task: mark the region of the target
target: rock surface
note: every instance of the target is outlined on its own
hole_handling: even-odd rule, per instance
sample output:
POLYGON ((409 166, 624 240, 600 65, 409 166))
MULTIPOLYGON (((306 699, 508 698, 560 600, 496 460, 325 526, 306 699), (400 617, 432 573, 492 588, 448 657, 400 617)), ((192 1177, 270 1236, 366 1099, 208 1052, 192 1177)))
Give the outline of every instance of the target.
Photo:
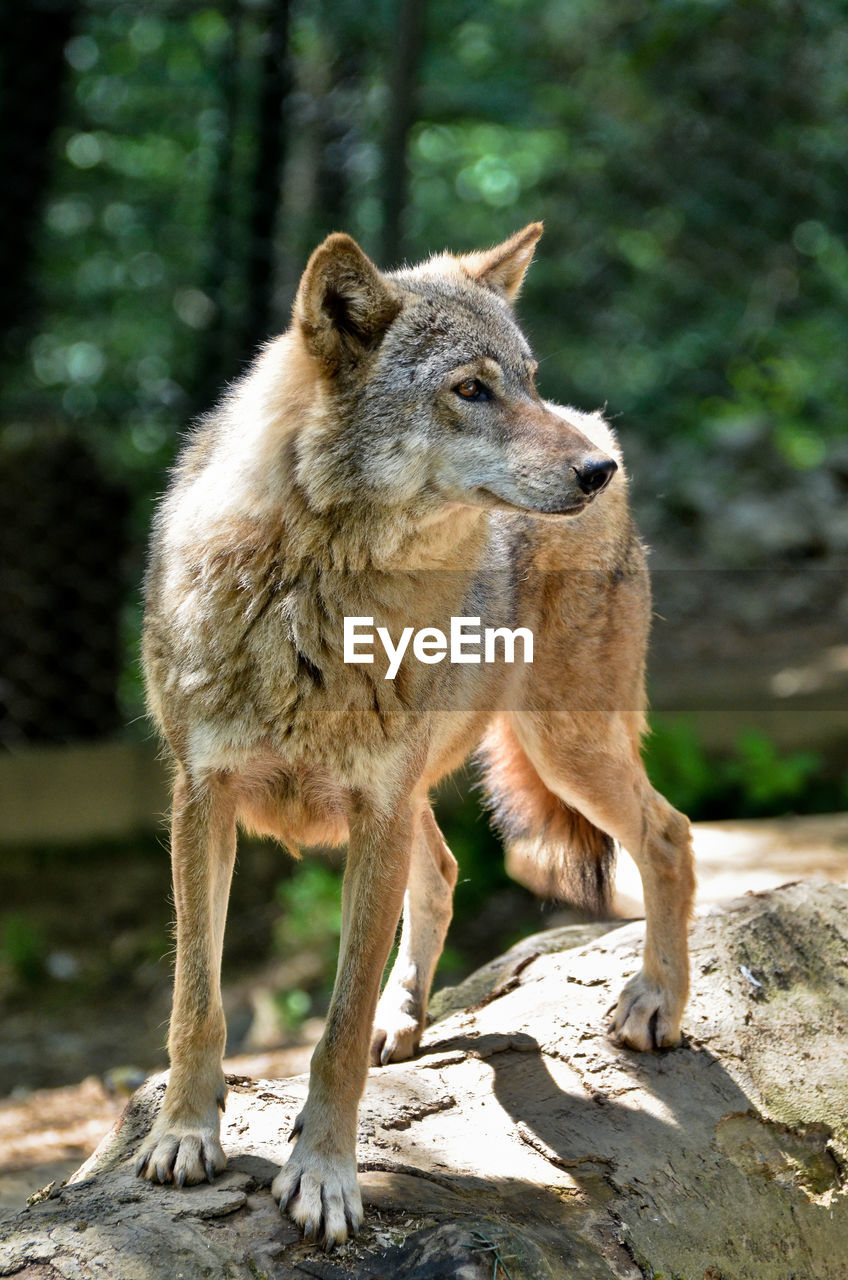
POLYGON ((73 1179, 5 1225, 0 1242, 0 1275, 42 1280, 251 1278, 345 1280, 671 1280, 845 1280, 848 1237, 848 890, 836 885, 797 883, 711 909, 692 928, 693 986, 683 1046, 667 1054, 642 1056, 618 1049, 605 1039, 607 1012, 624 980, 638 968, 643 924, 626 925, 588 941, 567 929, 528 940, 436 1003, 443 1017, 431 1026, 417 1060, 372 1071, 360 1113, 358 1157, 367 1215, 366 1227, 348 1249, 330 1256, 302 1243, 271 1201, 268 1188, 307 1086, 304 1076, 275 1083, 232 1077, 223 1135, 230 1168, 214 1185, 182 1190, 150 1186, 132 1174, 132 1154, 165 1088, 159 1076, 136 1093, 118 1125, 73 1179))

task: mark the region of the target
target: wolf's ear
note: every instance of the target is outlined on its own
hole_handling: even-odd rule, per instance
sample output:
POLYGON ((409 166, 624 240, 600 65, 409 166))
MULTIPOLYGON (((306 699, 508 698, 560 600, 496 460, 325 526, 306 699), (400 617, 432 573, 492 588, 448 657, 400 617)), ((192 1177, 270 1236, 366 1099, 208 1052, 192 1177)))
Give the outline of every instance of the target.
POLYGON ((534 253, 536 243, 543 231, 543 224, 535 221, 502 243, 488 250, 462 256, 459 260, 464 270, 474 279, 501 294, 510 302, 515 301, 534 253))
POLYGON ((344 365, 355 361, 377 345, 401 308, 400 296, 349 235, 334 232, 313 252, 300 283, 294 305, 293 317, 311 351, 325 366, 329 372, 336 372, 344 365))

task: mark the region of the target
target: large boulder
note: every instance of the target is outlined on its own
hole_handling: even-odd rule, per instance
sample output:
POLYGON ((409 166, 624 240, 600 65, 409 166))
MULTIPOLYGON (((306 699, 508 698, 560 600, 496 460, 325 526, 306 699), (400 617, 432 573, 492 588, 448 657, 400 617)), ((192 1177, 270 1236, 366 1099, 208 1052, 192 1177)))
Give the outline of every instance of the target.
POLYGON ((693 990, 680 1049, 644 1056, 616 1048, 605 1036, 608 1013, 624 980, 638 968, 644 925, 627 925, 588 940, 567 929, 530 938, 466 983, 434 1000, 437 1015, 416 1061, 372 1071, 361 1109, 358 1154, 367 1213, 366 1227, 348 1249, 331 1256, 300 1242, 293 1226, 280 1216, 267 1191, 307 1088, 304 1076, 273 1083, 232 1077, 222 1140, 231 1166, 215 1184, 182 1190, 152 1186, 133 1174, 133 1153, 163 1095, 163 1077, 153 1078, 135 1095, 118 1125, 66 1187, 55 1188, 8 1224, 0 1248, 0 1275, 42 1280, 250 1278, 348 1280, 659 1280, 844 1280, 848 1266, 848 888, 800 882, 709 910, 692 925, 693 990))

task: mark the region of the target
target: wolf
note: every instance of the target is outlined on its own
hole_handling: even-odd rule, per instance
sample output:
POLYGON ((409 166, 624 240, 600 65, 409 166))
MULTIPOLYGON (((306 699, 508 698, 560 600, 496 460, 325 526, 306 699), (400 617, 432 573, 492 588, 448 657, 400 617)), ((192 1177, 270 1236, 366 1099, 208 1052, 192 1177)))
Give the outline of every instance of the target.
POLYGON ((161 1110, 140 1149, 137 1171, 150 1180, 180 1186, 212 1178, 226 1165, 218 1130, 225 1097, 220 962, 237 827, 274 836, 287 848, 347 843, 338 970, 324 1031, 312 1057, 308 1097, 293 1129, 294 1146, 271 1193, 308 1238, 332 1247, 357 1230, 363 1216, 355 1160, 357 1109, 369 1067, 412 1056, 425 1026, 429 989, 449 923, 457 866, 434 819, 428 795, 436 783, 478 750, 491 807, 508 845, 560 872, 564 893, 587 906, 604 898, 615 843, 627 848, 641 870, 647 915, 643 967, 622 990, 609 1033, 623 1046, 645 1051, 676 1045, 688 989, 687 927, 695 885, 689 821, 650 786, 639 755, 645 720, 644 667, 650 608, 644 553, 629 513, 625 472, 616 439, 603 417, 544 402, 535 387, 536 363, 512 308, 543 227, 535 222, 490 250, 437 256, 418 266, 383 274, 347 234, 332 234, 312 253, 298 287, 290 330, 272 341, 186 442, 153 523, 142 650, 149 706, 174 760, 171 853, 176 914, 175 986, 169 1036, 170 1076, 161 1110), (425 662, 406 652, 392 680, 378 647, 368 665, 344 662, 344 619, 371 619, 397 641, 404 628, 449 630, 455 618, 530 629, 535 639, 532 663, 425 662), (402 912, 400 949, 381 996, 380 983, 402 912))

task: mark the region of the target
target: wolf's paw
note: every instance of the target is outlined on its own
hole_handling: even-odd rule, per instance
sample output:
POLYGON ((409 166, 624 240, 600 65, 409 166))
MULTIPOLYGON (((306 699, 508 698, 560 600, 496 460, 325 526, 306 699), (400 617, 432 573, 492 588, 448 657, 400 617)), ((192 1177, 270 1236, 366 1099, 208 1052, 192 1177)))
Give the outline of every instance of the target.
POLYGON ((371 1064, 377 1066, 410 1058, 417 1050, 422 1032, 421 1020, 408 993, 390 993, 388 987, 377 1008, 370 1050, 371 1064))
POLYGON ((282 1168, 272 1184, 272 1194, 283 1214, 287 1211, 309 1242, 322 1241, 328 1251, 346 1241, 349 1233, 356 1234, 362 1221, 363 1212, 354 1158, 337 1155, 333 1157, 318 1154, 309 1148, 301 1137, 288 1161, 282 1168))
POLYGON ((174 1122, 160 1115, 140 1150, 136 1164, 136 1173, 154 1182, 174 1184, 179 1187, 213 1180, 226 1166, 227 1161, 219 1140, 217 1126, 174 1122))
POLYGON ((609 1031, 611 1038, 623 1046, 642 1051, 670 1048, 680 1043, 680 1024, 683 1002, 674 998, 670 992, 642 971, 633 977, 624 987, 617 1005, 609 1031))

